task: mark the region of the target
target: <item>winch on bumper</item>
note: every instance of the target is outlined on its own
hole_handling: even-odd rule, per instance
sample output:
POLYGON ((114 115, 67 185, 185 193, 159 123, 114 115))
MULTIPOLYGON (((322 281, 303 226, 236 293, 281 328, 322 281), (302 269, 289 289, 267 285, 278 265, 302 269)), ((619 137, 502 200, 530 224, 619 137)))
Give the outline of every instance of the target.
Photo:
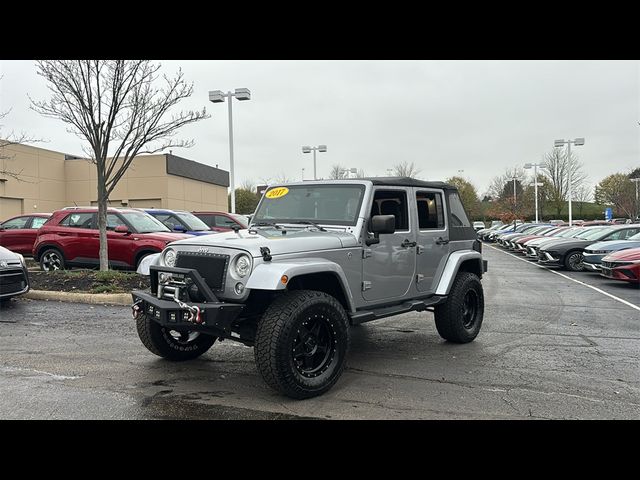
POLYGON ((146 314, 149 318, 166 327, 199 331, 221 337, 236 337, 232 335, 231 326, 244 308, 245 304, 235 304, 220 301, 211 290, 196 269, 161 266, 150 266, 150 272, 151 293, 144 291, 132 291, 134 318, 141 314, 146 314), (191 296, 197 296, 197 301, 192 301, 191 296))

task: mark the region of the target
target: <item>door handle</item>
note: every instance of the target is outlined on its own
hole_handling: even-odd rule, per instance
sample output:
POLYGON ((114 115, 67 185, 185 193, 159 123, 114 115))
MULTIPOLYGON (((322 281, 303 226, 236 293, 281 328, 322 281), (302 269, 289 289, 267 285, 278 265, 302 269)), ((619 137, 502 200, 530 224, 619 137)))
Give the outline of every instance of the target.
POLYGON ((435 242, 438 245, 445 245, 449 243, 449 239, 443 239, 443 237, 438 237, 435 242))
POLYGON ((405 248, 410 247, 415 247, 417 244, 418 243, 414 241, 412 242, 407 239, 406 239, 401 243, 401 247, 405 248))

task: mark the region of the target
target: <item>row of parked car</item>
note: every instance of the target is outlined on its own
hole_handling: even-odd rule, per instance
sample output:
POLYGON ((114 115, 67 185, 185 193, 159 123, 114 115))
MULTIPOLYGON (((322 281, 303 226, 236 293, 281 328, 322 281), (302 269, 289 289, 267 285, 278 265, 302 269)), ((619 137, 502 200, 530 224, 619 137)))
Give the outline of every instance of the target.
MULTIPOLYGON (((0 223, 0 246, 22 255, 31 256, 38 262, 43 270, 53 270, 76 266, 91 267, 99 264, 99 238, 97 216, 97 207, 69 207, 50 213, 36 213, 12 217, 0 223)), ((248 227, 248 217, 224 212, 193 212, 157 209, 109 208, 107 215, 107 227, 108 247, 111 266, 117 268, 134 269, 146 255, 163 251, 167 243, 190 236, 219 233, 248 227)))
POLYGON ((530 223, 497 225, 477 231, 479 239, 486 242, 493 242, 505 249, 542 265, 557 267, 571 271, 583 271, 596 272, 607 278, 638 284, 640 280, 640 223, 624 224, 614 224, 604 221, 585 222, 578 226, 561 225, 548 223, 530 223))

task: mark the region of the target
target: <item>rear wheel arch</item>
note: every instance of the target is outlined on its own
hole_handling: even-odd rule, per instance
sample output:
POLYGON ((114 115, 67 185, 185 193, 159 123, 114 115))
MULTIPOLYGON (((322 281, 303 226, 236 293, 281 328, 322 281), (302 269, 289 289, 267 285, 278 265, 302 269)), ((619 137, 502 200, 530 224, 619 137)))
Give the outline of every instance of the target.
POLYGON ((45 244, 39 245, 36 251, 34 256, 34 260, 39 262, 40 261, 40 257, 43 252, 48 249, 54 249, 58 251, 62 256, 66 258, 63 250, 60 246, 56 244, 48 243, 49 244, 45 244))
POLYGON ((463 261, 460 265, 457 273, 462 272, 467 272, 475 274, 478 278, 482 278, 483 270, 482 259, 478 259, 472 258, 474 259, 468 259, 463 261))

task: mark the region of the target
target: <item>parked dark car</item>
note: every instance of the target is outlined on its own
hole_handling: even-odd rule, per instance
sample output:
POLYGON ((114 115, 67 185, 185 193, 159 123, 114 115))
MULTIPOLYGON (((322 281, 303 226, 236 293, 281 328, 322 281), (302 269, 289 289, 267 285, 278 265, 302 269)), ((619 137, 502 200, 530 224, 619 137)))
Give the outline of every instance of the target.
POLYGON ((209 226, 196 216, 189 212, 177 210, 159 209, 144 209, 145 212, 151 215, 160 221, 172 231, 180 233, 184 233, 192 235, 205 235, 215 233, 209 226))
POLYGON ((597 242, 608 240, 618 240, 622 238, 626 238, 630 229, 637 231, 638 227, 619 225, 621 226, 597 227, 588 230, 574 238, 563 239, 559 239, 541 247, 538 252, 538 262, 543 265, 558 266, 571 271, 584 271, 583 258, 583 253, 585 248, 597 242))
POLYGON ((616 251, 640 247, 640 224, 634 229, 629 229, 625 231, 626 238, 624 236, 617 240, 611 240, 594 243, 584 250, 583 263, 586 270, 593 271, 599 271, 601 267, 602 258, 616 251))
POLYGON ((544 228, 535 232, 532 231, 522 235, 517 238, 511 240, 509 249, 521 254, 526 255, 527 250, 525 243, 531 240, 539 238, 552 238, 564 231, 566 231, 568 227, 562 226, 557 227, 550 227, 544 228))
POLYGON ((29 289, 29 280, 27 268, 24 258, 21 254, 12 251, 0 246, 0 302, 4 303, 11 299, 12 297, 26 293, 29 289))
POLYGON ((209 212, 201 211, 192 213, 206 224, 213 230, 219 232, 226 232, 230 231, 234 228, 239 227, 242 229, 248 228, 249 223, 247 217, 243 215, 236 214, 225 212, 209 212))
MULTIPOLYGON (((99 232, 97 226, 97 208, 73 208, 55 211, 49 220, 39 231, 33 249, 33 258, 40 263, 41 269, 46 271, 62 269, 73 266, 95 267, 99 265, 99 232)), ((193 237, 189 235, 171 232, 164 224, 139 209, 108 209, 107 218, 107 228, 109 263, 112 267, 128 269, 136 268, 141 260, 147 255, 161 252, 172 241, 193 237)))
POLYGON ((602 261, 601 275, 611 279, 620 280, 632 283, 640 284, 640 248, 633 248, 612 253, 604 257, 602 261))
POLYGON ((0 246, 4 247, 14 252, 27 256, 31 256, 34 243, 36 239, 38 229, 51 217, 51 213, 33 213, 13 217, 1 223, 0 224, 0 246))

